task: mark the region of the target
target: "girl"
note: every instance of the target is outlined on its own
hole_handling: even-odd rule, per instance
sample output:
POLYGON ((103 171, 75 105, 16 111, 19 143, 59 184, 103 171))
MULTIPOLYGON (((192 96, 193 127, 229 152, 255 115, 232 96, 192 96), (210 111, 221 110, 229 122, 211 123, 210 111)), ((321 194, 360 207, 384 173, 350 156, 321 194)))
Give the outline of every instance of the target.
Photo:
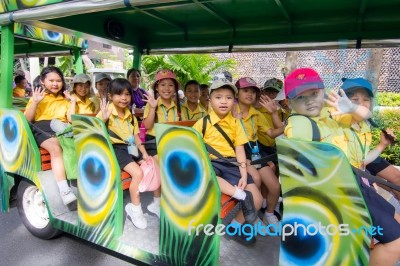
MULTIPOLYGON (((101 111, 96 115, 105 122, 110 133, 110 137, 120 168, 129 173, 132 178, 129 189, 131 200, 132 202, 126 205, 125 210, 135 226, 141 229, 147 228, 147 222, 143 214, 141 206, 139 190, 139 185, 143 177, 143 172, 137 163, 144 163, 143 160, 149 163, 151 159, 145 149, 140 140, 138 123, 135 116, 132 115, 129 109, 131 98, 131 86, 128 80, 121 78, 117 78, 110 82, 108 88, 108 97, 111 102, 111 105, 104 97, 101 101, 100 105, 101 111), (129 153, 130 147, 134 142, 141 153, 134 157, 129 153)), ((160 190, 154 193, 155 197, 153 202, 147 207, 150 212, 155 213, 159 218, 160 190)))
POLYGON ((206 111, 201 107, 199 103, 200 91, 200 84, 195 80, 191 80, 186 83, 184 90, 184 94, 187 100, 186 103, 182 104, 182 119, 183 121, 188 120, 194 120, 196 121, 206 115, 206 111))
POLYGON ((73 103, 72 108, 75 108, 75 113, 78 114, 94 114, 95 112, 95 107, 94 103, 90 100, 90 88, 91 84, 89 75, 84 74, 77 74, 79 75, 75 75, 72 82, 73 86, 72 94, 71 96, 75 97, 76 101, 73 103))
POLYGON ((131 104, 136 108, 140 109, 144 108, 144 107, 146 103, 144 100, 144 95, 147 95, 147 92, 143 89, 139 87, 140 85, 141 73, 138 69, 132 68, 130 69, 129 69, 127 73, 127 77, 132 87, 132 97, 131 104))
MULTIPOLYGON (((256 99, 256 95, 259 90, 256 83, 252 78, 245 77, 238 80, 235 84, 238 89, 238 103, 234 112, 236 116, 240 121, 249 141, 245 147, 246 156, 248 164, 250 164, 253 156, 257 155, 260 157, 264 157, 271 154, 262 149, 258 142, 257 132, 262 131, 269 135, 272 139, 283 133, 283 123, 280 122, 277 112, 277 108, 273 101, 268 98, 265 99, 261 98, 259 103, 267 110, 271 111, 273 120, 276 120, 277 128, 270 127, 264 116, 252 106, 256 99)), ((278 202, 280 193, 280 185, 278 179, 275 175, 273 170, 266 164, 259 165, 249 165, 248 170, 259 188, 263 182, 267 192, 266 199, 267 209, 262 221, 266 224, 278 224, 278 219, 274 214, 274 209, 278 202)))
MULTIPOLYGON (((155 140, 155 131, 154 124, 158 122, 164 122, 181 121, 181 109, 178 92, 179 88, 179 84, 174 73, 170 70, 165 69, 157 72, 155 84, 153 84, 154 96, 150 95, 145 95, 146 100, 144 100, 147 104, 144 110, 143 121, 147 131, 146 142, 148 141, 155 140), (174 102, 173 97, 176 97, 174 102)), ((146 144, 148 153, 153 156, 157 155, 157 148, 155 144, 156 143, 146 144)))
POLYGON ((77 199, 66 180, 66 175, 62 155, 62 150, 58 141, 55 137, 55 133, 50 127, 50 123, 52 119, 57 119, 63 122, 71 122, 70 115, 75 112, 72 108, 75 104, 75 98, 70 96, 65 90, 66 86, 63 74, 57 67, 47 67, 42 70, 40 77, 40 82, 41 86, 33 88, 33 94, 26 107, 25 115, 27 120, 33 124, 32 131, 36 141, 39 146, 45 149, 50 153, 52 170, 54 174, 60 193, 63 202, 66 206, 77 199), (70 99, 71 104, 63 97, 63 93, 70 99))
POLYGON ((95 87, 97 91, 97 94, 91 98, 91 101, 94 103, 95 107, 95 114, 97 114, 99 112, 100 108, 100 100, 107 97, 107 91, 108 83, 112 80, 110 76, 108 74, 102 73, 98 73, 100 74, 96 74, 95 79, 95 87))

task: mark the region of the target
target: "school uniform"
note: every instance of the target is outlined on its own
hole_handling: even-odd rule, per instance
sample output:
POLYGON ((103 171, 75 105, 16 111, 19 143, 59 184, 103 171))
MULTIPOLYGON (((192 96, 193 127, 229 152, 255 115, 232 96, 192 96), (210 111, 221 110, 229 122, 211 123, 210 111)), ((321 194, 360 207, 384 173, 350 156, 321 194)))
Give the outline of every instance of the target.
MULTIPOLYGON (((362 181, 361 176, 358 174, 355 175, 364 199, 369 210, 372 220, 374 226, 382 226, 384 234, 374 236, 379 242, 386 243, 400 238, 400 225, 394 218, 395 208, 391 205, 367 184, 362 181)), ((354 167, 358 168, 362 162, 363 157, 357 154, 362 153, 360 146, 355 137, 355 133, 348 129, 344 129, 334 120, 327 116, 321 116, 317 117, 309 117, 315 121, 320 133, 320 141, 333 144, 342 150, 354 167)), ((301 116, 294 116, 289 118, 284 132, 287 137, 296 139, 312 141, 313 137, 313 132, 311 122, 307 117, 301 116)))
POLYGON ((199 105, 201 104, 197 104, 197 106, 193 112, 190 108, 189 108, 187 103, 183 103, 181 107, 182 107, 182 121, 191 120, 196 120, 196 121, 205 116, 208 113, 199 105))
MULTIPOLYGON (((128 153, 128 147, 127 140, 132 136, 139 133, 139 128, 138 123, 136 117, 132 115, 128 108, 125 108, 124 118, 120 118, 117 111, 116 111, 112 102, 109 106, 109 110, 113 109, 113 110, 106 124, 107 128, 118 136, 119 138, 114 137, 110 135, 110 139, 113 146, 118 163, 121 169, 122 169, 131 162, 140 161, 142 158, 140 152, 138 158, 134 158, 131 154, 128 153)), ((97 117, 102 118, 102 110, 97 115, 97 117)))
MULTIPOLYGON (((239 120, 233 117, 231 113, 227 114, 224 118, 220 119, 216 113, 213 110, 209 115, 210 121, 205 117, 197 121, 193 128, 201 134, 203 134, 204 119, 207 119, 205 126, 204 136, 203 136, 204 142, 216 150, 226 159, 234 161, 236 160, 236 151, 232 148, 228 142, 215 126, 217 123, 231 140, 234 146, 234 147, 243 145, 247 145, 248 140, 242 127, 239 120)), ((241 177, 239 167, 237 166, 222 160, 218 160, 216 156, 209 154, 212 160, 212 164, 216 175, 226 180, 232 185, 237 185, 241 177)), ((247 183, 249 184, 254 183, 252 178, 248 173, 247 183)))
MULTIPOLYGON (((171 101, 171 105, 168 107, 164 105, 161 99, 158 102, 156 109, 155 120, 152 128, 147 130, 146 135, 146 139, 145 137, 146 142, 155 140, 156 135, 155 130, 154 124, 157 123, 163 123, 168 122, 179 121, 178 110, 177 112, 177 107, 174 101, 171 101)), ((148 154, 152 156, 157 155, 157 148, 155 143, 148 143, 150 144, 146 144, 146 149, 148 154)), ((151 108, 149 104, 146 104, 144 111, 143 118, 145 120, 148 116, 151 108)))
POLYGON ((94 114, 95 112, 95 105, 93 101, 88 97, 85 97, 84 100, 81 100, 76 94, 72 94, 73 98, 74 96, 76 100, 76 103, 75 114, 94 114))
MULTIPOLYGON (((257 135, 259 143, 265 147, 271 147, 267 149, 270 151, 268 152, 276 151, 274 147, 275 147, 275 139, 270 137, 266 134, 266 131, 261 131, 261 130, 257 132, 257 135)), ((258 111, 262 114, 263 118, 264 118, 262 123, 266 125, 268 128, 272 128, 273 127, 273 123, 271 115, 270 115, 266 109, 262 107, 263 108, 258 109, 258 111)))
MULTIPOLYGON (((46 140, 55 137, 55 133, 50 127, 50 123, 52 119, 57 119, 64 123, 68 123, 67 114, 70 106, 70 102, 65 99, 61 93, 55 95, 51 93, 45 93, 44 99, 38 103, 31 129, 38 146, 39 146, 46 140)), ((33 98, 30 99, 26 107, 27 111, 33 103, 33 98)))
POLYGON ((16 86, 13 90, 13 97, 25 97, 26 93, 25 88, 22 88, 17 86, 17 88, 16 86))

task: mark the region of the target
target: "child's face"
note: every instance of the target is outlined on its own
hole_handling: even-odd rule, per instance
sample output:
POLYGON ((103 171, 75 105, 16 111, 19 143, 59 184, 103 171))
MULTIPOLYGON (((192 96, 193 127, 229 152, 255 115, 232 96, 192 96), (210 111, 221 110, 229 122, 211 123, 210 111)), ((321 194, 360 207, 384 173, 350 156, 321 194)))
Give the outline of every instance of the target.
POLYGON ((213 90, 210 96, 210 100, 211 106, 212 108, 219 117, 223 117, 225 116, 231 111, 234 104, 235 96, 232 90, 227 88, 218 88, 220 89, 213 90))
POLYGON ((128 90, 128 88, 126 88, 121 92, 123 93, 119 94, 110 95, 111 100, 116 108, 117 109, 123 109, 127 107, 128 107, 131 101, 131 95, 128 90))
POLYGON ((254 88, 243 88, 238 90, 238 102, 239 102, 246 105, 251 105, 255 102, 256 98, 256 89, 254 88))
POLYGON ((49 91, 54 94, 57 94, 62 88, 63 84, 61 76, 54 72, 49 72, 51 73, 46 74, 45 79, 42 81, 41 82, 44 87, 49 91))
POLYGON ((278 94, 278 91, 272 88, 267 88, 263 90, 262 89, 261 94, 266 95, 271 99, 272 99, 272 100, 276 98, 278 94))
POLYGON ((88 82, 84 83, 76 83, 75 86, 74 90, 76 94, 80 97, 86 97, 90 92, 90 83, 88 82))
POLYGON ((369 109, 370 109, 371 105, 371 99, 369 95, 366 90, 362 89, 358 89, 354 91, 350 98, 351 101, 355 104, 360 105, 369 109))
POLYGON ((312 89, 306 91, 302 93, 298 96, 293 99, 289 100, 291 106, 293 110, 302 115, 304 115, 310 117, 315 117, 319 116, 322 108, 323 108, 324 104, 324 90, 320 89, 312 89))
POLYGON ((107 79, 104 79, 100 80, 100 81, 96 83, 96 89, 97 89, 99 94, 101 95, 105 95, 107 90, 107 86, 110 81, 107 79))
POLYGON ((194 84, 191 84, 186 87, 185 92, 184 94, 187 99, 188 102, 193 103, 198 103, 200 96, 200 89, 198 85, 194 84))
POLYGON ((157 88, 158 93, 162 99, 171 99, 175 94, 175 84, 173 80, 171 79, 163 79, 158 83, 157 88))
POLYGON ((208 106, 209 102, 210 102, 209 93, 208 89, 203 89, 200 94, 200 99, 199 97, 200 103, 204 106, 208 106))
POLYGON ((141 76, 140 75, 137 71, 133 71, 129 76, 128 79, 131 84, 134 89, 135 87, 135 89, 139 87, 140 81, 141 76))
POLYGON ((27 84, 28 83, 26 79, 24 79, 16 85, 18 85, 18 86, 22 88, 26 88, 27 84))

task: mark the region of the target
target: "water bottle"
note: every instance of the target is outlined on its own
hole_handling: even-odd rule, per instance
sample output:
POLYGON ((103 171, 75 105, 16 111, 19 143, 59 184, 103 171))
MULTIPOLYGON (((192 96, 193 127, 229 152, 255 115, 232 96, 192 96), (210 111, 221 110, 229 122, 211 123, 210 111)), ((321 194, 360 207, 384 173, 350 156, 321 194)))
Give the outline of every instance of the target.
POLYGON ((143 122, 142 121, 139 131, 139 137, 142 142, 145 142, 146 133, 146 129, 143 122))
MULTIPOLYGON (((258 146, 256 146, 252 148, 252 150, 251 161, 255 161, 256 160, 261 159, 261 155, 260 155, 258 146)), ((252 165, 257 169, 261 168, 261 164, 255 164, 257 165, 252 165)))

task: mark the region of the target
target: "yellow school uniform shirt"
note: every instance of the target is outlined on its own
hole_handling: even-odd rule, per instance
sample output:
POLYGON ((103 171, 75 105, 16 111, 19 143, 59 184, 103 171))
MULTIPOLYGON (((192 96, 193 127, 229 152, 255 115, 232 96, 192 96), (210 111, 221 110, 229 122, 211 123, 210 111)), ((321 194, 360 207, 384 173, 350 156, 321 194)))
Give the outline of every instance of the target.
POLYGON ((265 125, 263 129, 258 130, 257 134, 258 140, 260 143, 268 147, 274 147, 275 145, 275 139, 270 137, 266 134, 266 131, 271 128, 273 128, 273 124, 271 115, 268 113, 266 109, 262 107, 263 108, 258 109, 258 111, 262 114, 263 118, 260 118, 260 123, 261 125, 265 125))
MULTIPOLYGON (((112 103, 109 106, 109 110, 113 109, 111 114, 107 123, 108 129, 109 129, 119 136, 122 140, 116 138, 110 137, 112 144, 125 144, 124 140, 129 139, 132 134, 139 134, 139 128, 138 123, 136 117, 132 115, 128 108, 124 109, 125 113, 123 118, 120 118, 117 111, 115 109, 112 103), (131 124, 133 119, 133 125, 131 124)), ((97 115, 97 117, 102 118, 102 110, 97 115)))
MULTIPOLYGON (((171 101, 171 103, 170 107, 166 107, 163 103, 161 99, 159 99, 158 104, 156 110, 156 117, 159 119, 155 120, 158 123, 160 123, 178 121, 177 106, 176 106, 174 101, 171 101)), ((147 118, 148 115, 150 111, 150 105, 148 104, 147 103, 144 110, 143 119, 147 118)), ((155 128, 153 124, 153 127, 149 130, 147 130, 146 134, 155 137, 155 128)))
POLYGON ((76 103, 75 114, 94 114, 95 108, 95 104, 91 101, 89 97, 85 97, 84 101, 83 99, 82 101, 76 94, 72 94, 73 98, 74 96, 76 100, 76 103))
POLYGON ((16 86, 13 90, 13 97, 25 97, 26 93, 25 88, 23 88, 16 86))
MULTIPOLYGON (((252 106, 251 106, 249 110, 248 114, 246 118, 242 118, 242 121, 245 128, 245 135, 246 133, 249 141, 254 141, 258 140, 258 135, 261 134, 267 134, 264 132, 267 132, 271 127, 265 117, 257 110, 252 106)), ((237 111, 240 112, 240 108, 237 104, 237 111)))
MULTIPOLYGON (((38 121, 47 120, 57 119, 63 122, 68 122, 67 115, 70 106, 70 102, 65 99, 60 93, 56 95, 49 93, 45 93, 44 99, 38 103, 34 119, 34 121, 38 121)), ((33 98, 30 98, 25 110, 29 109, 33 102, 33 98)))
MULTIPOLYGON (((227 157, 236 157, 236 153, 232 148, 227 141, 217 129, 214 125, 218 124, 227 135, 231 139, 234 146, 238 146, 246 144, 248 140, 241 125, 239 120, 233 117, 231 113, 227 114, 224 118, 220 119, 216 113, 213 110, 209 115, 211 121, 207 121, 205 133, 203 138, 205 143, 209 145, 219 152, 222 156, 227 157)), ((196 124, 192 127, 196 130, 202 135, 203 127, 203 120, 207 118, 202 118, 196 122, 196 124)), ((211 156, 214 158, 216 156, 211 156)))
POLYGON ((195 110, 193 111, 189 108, 187 103, 183 103, 181 107, 182 107, 182 121, 191 120, 198 120, 206 115, 208 113, 199 105, 201 104, 197 104, 197 106, 195 110))

